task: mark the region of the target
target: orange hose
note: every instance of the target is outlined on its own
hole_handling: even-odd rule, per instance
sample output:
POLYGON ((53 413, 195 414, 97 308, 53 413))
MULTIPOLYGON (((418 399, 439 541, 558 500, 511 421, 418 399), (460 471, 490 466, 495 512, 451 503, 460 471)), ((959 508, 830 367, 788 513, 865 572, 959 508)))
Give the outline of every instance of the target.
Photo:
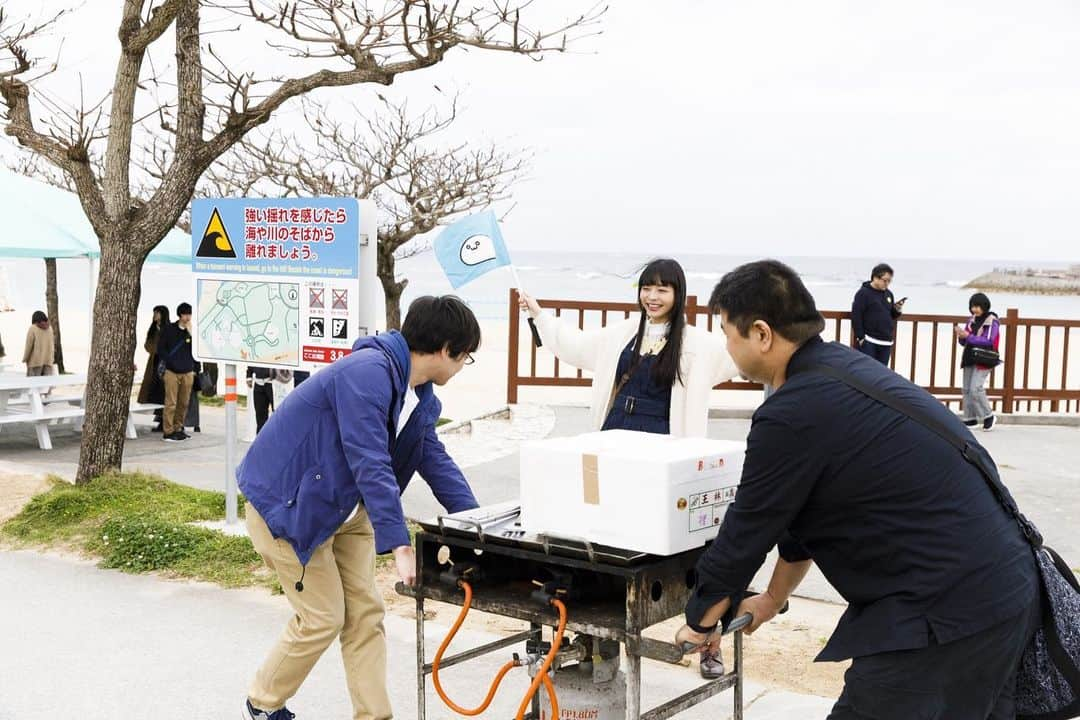
POLYGON ((558 702, 553 684, 549 676, 545 673, 542 677, 543 683, 548 695, 549 700, 553 710, 552 720, 557 720, 559 711, 558 708, 558 702))
POLYGON ((492 684, 483 702, 477 707, 473 709, 464 708, 451 701, 442 688, 439 677, 439 670, 442 657, 458 631, 469 611, 472 597, 472 589, 469 583, 460 580, 459 585, 465 591, 465 601, 457 619, 435 655, 432 668, 433 683, 437 693, 446 705, 459 714, 466 716, 475 716, 485 711, 491 703, 502 680, 509 670, 516 666, 516 661, 510 661, 501 667, 492 684))
POLYGON ((567 621, 567 611, 565 606, 560 600, 552 598, 551 603, 559 611, 559 624, 552 642, 551 648, 535 678, 530 685, 518 709, 516 720, 524 720, 526 710, 532 698, 537 691, 541 683, 545 683, 548 690, 552 706, 552 718, 559 718, 557 699, 547 674, 556 654, 560 648, 567 621))

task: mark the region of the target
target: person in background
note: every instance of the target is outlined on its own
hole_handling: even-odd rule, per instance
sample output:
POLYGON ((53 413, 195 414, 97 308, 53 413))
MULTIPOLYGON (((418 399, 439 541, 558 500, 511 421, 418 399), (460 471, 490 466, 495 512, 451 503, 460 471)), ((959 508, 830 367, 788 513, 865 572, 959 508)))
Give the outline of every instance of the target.
POLYGON ((300 371, 298 370, 293 372, 293 387, 296 388, 297 387, 310 377, 311 373, 310 371, 300 371))
POLYGON ((163 325, 158 339, 157 354, 165 364, 164 382, 165 394, 165 406, 163 416, 163 440, 170 442, 180 442, 191 438, 183 430, 194 381, 195 362, 192 355, 192 339, 190 333, 192 306, 185 302, 177 305, 177 322, 163 325))
POLYGON ((258 366, 248 366, 246 372, 246 384, 251 390, 249 401, 253 403, 256 415, 256 434, 261 431, 274 407, 274 382, 287 383, 291 381, 295 382, 293 373, 288 370, 281 370, 258 366))
POLYGON ((359 338, 350 354, 325 367, 294 391, 299 398, 282 403, 253 442, 236 472, 239 487, 247 500, 246 523, 254 547, 277 577, 295 614, 249 687, 242 717, 248 720, 288 720, 294 716, 286 707, 326 649, 339 639, 354 719, 387 720, 393 716, 387 685, 383 598, 375 582, 375 554, 392 553, 398 576, 405 585, 415 584, 416 559, 399 497, 417 472, 431 488, 440 504, 450 513, 476 508, 478 504, 463 473, 448 454, 434 430, 442 409, 433 387, 445 385, 469 363, 481 342, 481 330, 472 311, 459 298, 426 296, 413 301, 400 331, 359 338))
MULTIPOLYGON (((165 400, 163 379, 157 375, 158 356, 157 351, 157 343, 162 327, 170 323, 170 314, 168 308, 162 304, 153 308, 153 319, 147 330, 144 341, 144 350, 149 354, 137 398, 138 402, 142 404, 158 404, 163 405, 165 400)), ((162 431, 162 409, 158 408, 153 414, 156 424, 153 429, 154 433, 162 431)))
POLYGON ((888 364, 894 342, 895 330, 895 320, 901 315, 906 298, 894 303, 894 297, 889 288, 893 279, 893 270, 888 264, 880 263, 872 269, 871 278, 868 282, 864 282, 854 297, 851 316, 857 347, 860 351, 884 364, 888 364))
POLYGON ((181 431, 186 433, 186 428, 190 427, 196 433, 201 433, 200 414, 200 375, 202 371, 202 364, 198 361, 193 361, 193 379, 187 409, 185 413, 183 425, 181 431))
MULTIPOLYGON (((680 436, 705 437, 708 425, 708 401, 712 387, 739 374, 720 337, 685 322, 686 281, 683 269, 674 259, 654 259, 643 268, 638 281, 638 316, 589 332, 543 311, 534 298, 521 292, 519 304, 534 320, 542 341, 563 362, 595 373, 591 405, 593 428, 603 430, 620 429, 680 436)), ((720 678, 725 672, 722 658, 719 651, 702 653, 698 670, 704 679, 720 678)))
POLYGON ((216 393, 219 372, 217 363, 194 361, 194 379, 192 385, 192 390, 184 422, 184 428, 191 427, 195 433, 201 433, 200 414, 200 396, 213 397, 216 393), (204 376, 209 382, 207 391, 201 386, 204 376))
POLYGON ((955 328, 958 343, 964 347, 961 362, 963 374, 963 404, 964 424, 970 427, 981 425, 986 432, 992 430, 996 423, 996 418, 988 399, 985 386, 994 365, 980 364, 974 359, 973 348, 980 348, 997 352, 1000 338, 1000 323, 997 315, 990 310, 991 304, 988 296, 982 293, 974 293, 968 303, 971 316, 965 326, 955 328))
POLYGON ((27 368, 27 376, 42 376, 54 374, 53 364, 55 355, 53 334, 49 324, 49 320, 45 312, 39 310, 32 313, 32 323, 27 333, 23 356, 23 360, 27 368))

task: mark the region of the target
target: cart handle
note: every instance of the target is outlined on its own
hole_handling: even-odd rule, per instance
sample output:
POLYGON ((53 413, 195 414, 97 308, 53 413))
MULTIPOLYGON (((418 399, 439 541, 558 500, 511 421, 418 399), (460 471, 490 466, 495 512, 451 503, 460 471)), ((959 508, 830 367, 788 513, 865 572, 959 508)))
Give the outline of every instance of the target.
MULTIPOLYGON (((720 635, 724 636, 743 630, 754 622, 752 613, 746 613, 733 619, 720 635)), ((701 645, 687 641, 681 644, 680 649, 685 653, 689 653, 701 645)), ((790 604, 786 601, 777 614, 783 614, 787 612, 790 604)))
POLYGON ((551 540, 563 540, 580 543, 583 545, 591 564, 596 564, 596 553, 592 542, 583 537, 571 535, 542 532, 537 534, 541 541, 545 554, 550 555, 550 548, 551 540))
POLYGON ((468 518, 454 518, 447 515, 438 515, 436 519, 440 531, 440 535, 445 535, 446 531, 444 521, 449 519, 466 525, 475 527, 480 542, 484 542, 485 536, 485 520, 489 525, 498 523, 516 516, 520 514, 520 507, 516 507, 497 515, 480 520, 468 518))

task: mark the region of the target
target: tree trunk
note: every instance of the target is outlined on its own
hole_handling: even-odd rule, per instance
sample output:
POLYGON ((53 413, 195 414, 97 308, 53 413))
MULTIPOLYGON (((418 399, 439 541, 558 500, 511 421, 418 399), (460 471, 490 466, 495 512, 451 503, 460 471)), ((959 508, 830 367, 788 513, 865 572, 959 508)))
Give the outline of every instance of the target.
POLYGON ((54 361, 57 366, 59 373, 63 374, 65 370, 62 347, 58 307, 57 278, 56 258, 45 258, 46 270, 46 305, 54 340, 54 361))
POLYGON ((83 484, 108 471, 121 468, 125 436, 124 430, 129 408, 134 369, 133 361, 136 343, 136 315, 141 292, 142 258, 124 246, 129 227, 121 226, 102 239, 99 281, 93 310, 91 346, 85 402, 85 421, 76 483, 83 484))
POLYGON ((395 275, 395 262, 393 251, 385 251, 381 246, 378 253, 377 272, 383 288, 386 310, 386 330, 400 330, 401 324, 401 315, 400 300, 403 292, 408 283, 407 278, 396 282, 395 275))

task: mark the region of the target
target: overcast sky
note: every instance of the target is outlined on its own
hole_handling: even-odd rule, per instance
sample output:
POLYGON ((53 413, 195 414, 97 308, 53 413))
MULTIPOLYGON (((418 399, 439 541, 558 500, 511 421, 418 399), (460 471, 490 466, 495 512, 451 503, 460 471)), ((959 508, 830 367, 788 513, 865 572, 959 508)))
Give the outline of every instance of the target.
MULTIPOLYGON (((782 0, 615 0, 602 25, 603 35, 580 43, 583 52, 536 62, 496 53, 461 52, 437 68, 399 79, 386 94, 420 108, 437 97, 431 85, 460 90, 467 110, 454 132, 465 139, 495 139, 536 151, 530 178, 519 186, 504 231, 513 248, 743 254, 877 256, 888 247, 890 257, 969 257, 1080 261, 1080 7, 1074 1, 782 0)), ((78 34, 65 25, 64 67, 48 82, 57 95, 77 89, 80 70, 85 84, 107 87, 115 67, 118 0, 89 0, 76 13, 78 34)), ((589 1, 549 0, 538 4, 558 15, 587 7, 589 1)), ((333 97, 368 104, 371 91, 358 88, 333 97)), ((5 0, 5 6, 37 6, 41 0, 5 0)), ((236 34, 213 37, 215 45, 239 42, 236 34)), ((279 118, 279 126, 296 122, 295 109, 279 118)))

